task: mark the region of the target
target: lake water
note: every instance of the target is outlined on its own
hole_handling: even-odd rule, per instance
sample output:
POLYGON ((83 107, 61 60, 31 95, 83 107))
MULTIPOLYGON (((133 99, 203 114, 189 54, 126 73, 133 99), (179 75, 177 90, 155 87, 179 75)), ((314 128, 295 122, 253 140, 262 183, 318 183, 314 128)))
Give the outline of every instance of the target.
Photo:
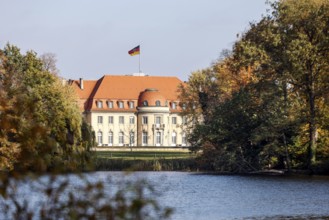
MULTIPOLYGON (((297 177, 269 176, 241 176, 219 175, 205 175, 196 173, 180 172, 136 172, 124 178, 130 180, 141 179, 145 179, 154 186, 157 191, 162 194, 156 199, 160 204, 174 208, 172 219, 177 220, 207 220, 270 219, 329 219, 329 177, 319 177, 301 176, 297 177)), ((116 178, 120 179, 123 174, 122 172, 97 172, 88 174, 87 175, 89 179, 106 181, 107 177, 116 178)), ((22 196, 31 202, 41 200, 37 193, 32 193, 30 184, 22 186, 22 196), (29 198, 33 195, 33 199, 29 198)))
MULTIPOLYGON (((202 175, 194 173, 178 172, 140 172, 132 175, 148 179, 163 195, 157 199, 159 202, 175 209, 172 219, 181 220, 200 220, 204 219, 208 220, 233 219, 329 219, 329 177, 293 177, 271 176, 244 176, 210 175, 202 175)), ((95 174, 98 175, 104 175, 103 171, 95 174)))

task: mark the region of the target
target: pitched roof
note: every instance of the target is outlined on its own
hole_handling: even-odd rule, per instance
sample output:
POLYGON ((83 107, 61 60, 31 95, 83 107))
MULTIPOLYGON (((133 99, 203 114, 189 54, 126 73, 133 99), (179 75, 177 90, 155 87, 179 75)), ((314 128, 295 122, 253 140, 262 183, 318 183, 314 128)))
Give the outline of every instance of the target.
POLYGON ((106 75, 98 80, 83 80, 84 89, 80 89, 80 82, 77 80, 72 82, 72 84, 78 95, 81 99, 88 99, 86 104, 84 108, 87 109, 94 108, 93 100, 102 100, 106 99, 111 100, 138 100, 140 93, 149 88, 157 89, 167 100, 172 101, 176 101, 178 98, 178 92, 177 94, 178 86, 183 82, 176 77, 147 76, 134 76, 112 75, 106 75))
POLYGON ((152 88, 156 89, 164 96, 169 100, 177 100, 177 93, 178 85, 183 82, 176 77, 171 77, 149 76, 127 76, 109 75, 105 75, 96 92, 93 98, 98 99, 127 99, 125 100, 133 99, 137 100, 141 91, 142 92, 148 88, 152 88))
POLYGON ((78 80, 74 80, 72 83, 73 88, 74 88, 77 93, 78 97, 81 99, 86 99, 90 98, 91 95, 94 89, 97 82, 96 80, 83 80, 84 88, 85 89, 81 89, 80 86, 80 82, 78 80))

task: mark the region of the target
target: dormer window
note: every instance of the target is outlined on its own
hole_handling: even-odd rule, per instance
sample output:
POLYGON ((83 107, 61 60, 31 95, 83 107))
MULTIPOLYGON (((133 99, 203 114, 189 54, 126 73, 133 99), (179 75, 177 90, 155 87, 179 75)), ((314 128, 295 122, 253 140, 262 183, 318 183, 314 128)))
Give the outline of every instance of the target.
POLYGON ((158 99, 155 104, 157 105, 155 106, 159 106, 157 107, 161 106, 161 103, 158 99))
POLYGON ((143 106, 148 106, 148 102, 146 100, 144 101, 143 102, 143 106))
POLYGON ((134 109, 134 102, 132 101, 129 102, 129 107, 130 109, 134 109))
POLYGON ((101 101, 96 101, 97 108, 103 108, 103 102, 101 101))
POLYGON ((182 105, 182 109, 185 110, 186 110, 186 104, 184 102, 182 105))
POLYGON ((118 104, 118 108, 122 108, 120 109, 124 108, 124 102, 123 101, 119 101, 118 104))
POLYGON ((107 104, 108 104, 108 108, 113 108, 113 101, 108 101, 107 104))
POLYGON ((171 104, 172 109, 176 109, 176 104, 177 103, 173 102, 171 104))

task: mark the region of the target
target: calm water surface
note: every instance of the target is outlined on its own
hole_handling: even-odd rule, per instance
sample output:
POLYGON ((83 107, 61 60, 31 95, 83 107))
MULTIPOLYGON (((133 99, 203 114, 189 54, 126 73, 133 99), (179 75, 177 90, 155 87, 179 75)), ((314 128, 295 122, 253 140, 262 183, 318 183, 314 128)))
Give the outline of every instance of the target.
MULTIPOLYGON (((307 176, 299 177, 263 176, 234 176, 212 175, 202 175, 197 173, 177 172, 137 172, 123 178, 129 180, 146 179, 162 194, 156 199, 162 205, 174 208, 173 220, 208 220, 267 219, 329 219, 329 177, 311 177, 307 176)), ((32 193, 30 183, 20 186, 20 196, 35 204, 45 199, 36 192, 32 193)), ((88 179, 95 180, 102 180, 107 181, 109 177, 120 180, 125 173, 119 172, 96 172, 87 174, 88 179)), ((79 179, 72 176, 74 179, 73 183, 78 184, 79 179)), ((105 184, 109 189, 114 187, 109 184, 105 184)))
MULTIPOLYGON (((172 219, 182 220, 189 219, 205 219, 209 220, 216 219, 324 219, 329 219, 324 216, 329 216, 329 177, 304 177, 244 176, 201 175, 193 173, 175 172, 139 172, 134 174, 129 178, 145 178, 159 190, 163 195, 157 200, 162 204, 173 207, 175 211, 172 219)), ((95 176, 118 175, 118 173, 108 172, 96 172, 95 176)))

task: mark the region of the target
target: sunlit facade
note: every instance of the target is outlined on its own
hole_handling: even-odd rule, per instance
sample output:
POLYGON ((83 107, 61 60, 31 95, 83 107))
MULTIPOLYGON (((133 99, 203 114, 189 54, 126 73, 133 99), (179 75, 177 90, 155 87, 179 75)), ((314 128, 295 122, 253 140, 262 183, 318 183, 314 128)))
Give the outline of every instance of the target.
POLYGON ((172 147, 183 147, 188 146, 186 139, 186 134, 187 120, 180 114, 184 106, 177 98, 177 88, 182 82, 176 77, 127 76, 120 76, 106 75, 98 80, 83 80, 71 81, 70 83, 76 91, 79 97, 79 102, 81 110, 84 116, 93 128, 98 146, 108 147, 139 146, 172 147))

